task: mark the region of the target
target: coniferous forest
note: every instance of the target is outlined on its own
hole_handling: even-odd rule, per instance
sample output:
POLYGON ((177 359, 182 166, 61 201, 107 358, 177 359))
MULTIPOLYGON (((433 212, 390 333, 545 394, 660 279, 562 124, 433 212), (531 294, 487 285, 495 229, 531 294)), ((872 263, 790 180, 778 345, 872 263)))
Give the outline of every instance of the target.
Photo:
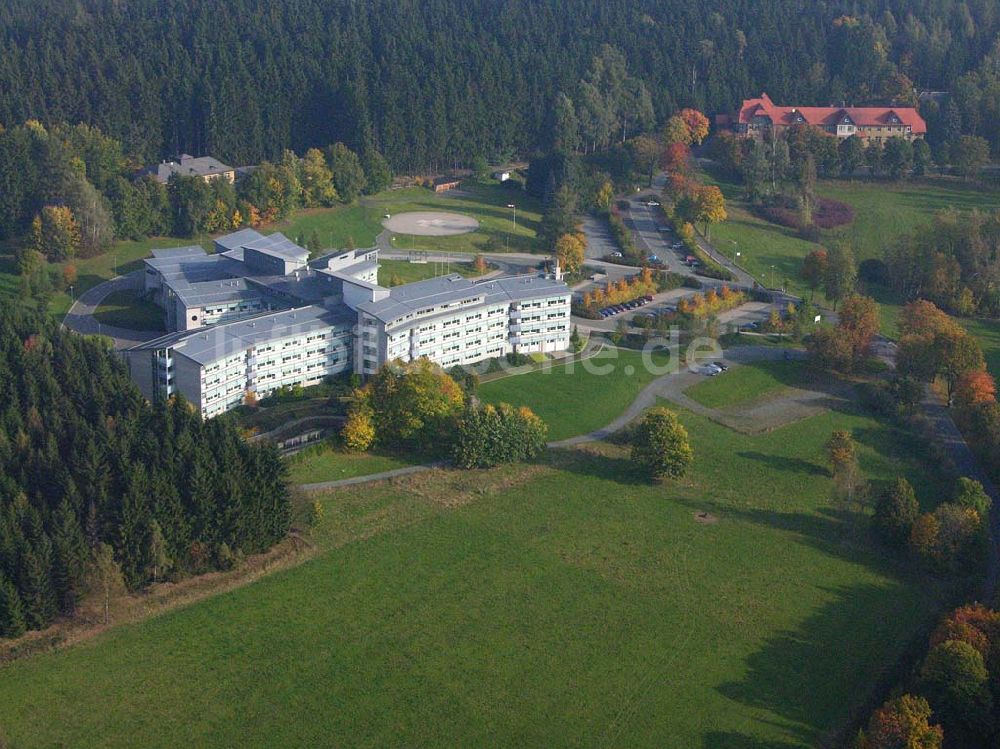
POLYGON ((0 638, 43 627, 58 616, 72 614, 83 592, 116 583, 135 591, 154 581, 228 567, 242 554, 261 552, 282 538, 288 530, 290 514, 284 464, 274 447, 248 444, 225 418, 205 421, 183 401, 148 405, 131 381, 120 360, 98 339, 86 338, 61 329, 39 316, 7 310, 0 317, 0 638))
POLYGON ((630 73, 643 83, 659 122, 684 105, 710 112, 729 110, 744 97, 766 90, 775 98, 804 104, 913 98, 913 89, 952 91, 951 109, 924 115, 996 142, 1000 75, 988 61, 1000 27, 1000 8, 994 0, 681 0, 642 3, 631 0, 365 0, 82 0, 7 0, 0 9, 0 122, 9 127, 35 117, 48 126, 58 122, 90 124, 122 143, 125 151, 147 161, 182 152, 214 155, 235 166, 278 158, 286 147, 303 154, 308 148, 342 141, 354 150, 377 147, 397 171, 409 172, 548 147, 559 94, 572 99, 582 129, 601 130, 606 114, 593 96, 591 64, 606 43, 623 53, 630 73))

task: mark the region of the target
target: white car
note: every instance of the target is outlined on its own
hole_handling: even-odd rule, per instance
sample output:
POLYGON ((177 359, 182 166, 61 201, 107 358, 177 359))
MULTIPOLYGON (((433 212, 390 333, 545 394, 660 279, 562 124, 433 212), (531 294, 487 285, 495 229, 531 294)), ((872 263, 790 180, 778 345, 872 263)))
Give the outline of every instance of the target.
POLYGON ((712 377, 719 375, 724 371, 721 368, 713 364, 705 364, 694 370, 699 374, 712 377))
POLYGON ((656 201, 652 200, 650 200, 645 204, 649 207, 659 207, 660 203, 656 201))

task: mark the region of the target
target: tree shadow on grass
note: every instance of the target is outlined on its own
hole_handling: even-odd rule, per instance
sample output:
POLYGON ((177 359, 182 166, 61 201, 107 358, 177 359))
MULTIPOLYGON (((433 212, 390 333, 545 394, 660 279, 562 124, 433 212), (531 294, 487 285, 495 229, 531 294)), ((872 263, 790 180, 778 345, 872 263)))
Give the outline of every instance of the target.
MULTIPOLYGON (((716 689, 727 698, 754 710, 768 710, 789 738, 804 745, 833 745, 881 700, 891 685, 902 677, 910 650, 923 644, 932 621, 927 612, 940 609, 948 602, 949 585, 913 571, 904 560, 883 552, 858 523, 862 515, 832 508, 812 513, 742 509, 718 502, 694 502, 679 498, 674 501, 715 514, 721 522, 744 521, 794 534, 790 541, 805 544, 826 554, 884 575, 885 584, 813 585, 827 599, 793 628, 774 632, 745 662, 745 675, 739 680, 720 684, 716 689)), ((781 741, 769 743, 748 735, 723 732, 705 735, 703 747, 786 747, 781 741)))
POLYGON ((609 451, 597 451, 591 446, 586 445, 548 450, 550 463, 556 467, 573 473, 592 477, 627 485, 651 485, 647 478, 638 474, 631 463, 627 451, 623 455, 613 454, 609 451))
POLYGON ((734 731, 713 731, 703 736, 702 745, 703 749, 801 749, 802 744, 798 742, 789 742, 777 740, 764 740, 734 731))
POLYGON ((830 476, 830 472, 826 468, 802 459, 763 453, 755 451, 742 451, 736 454, 740 457, 760 462, 774 471, 801 473, 816 476, 830 476))

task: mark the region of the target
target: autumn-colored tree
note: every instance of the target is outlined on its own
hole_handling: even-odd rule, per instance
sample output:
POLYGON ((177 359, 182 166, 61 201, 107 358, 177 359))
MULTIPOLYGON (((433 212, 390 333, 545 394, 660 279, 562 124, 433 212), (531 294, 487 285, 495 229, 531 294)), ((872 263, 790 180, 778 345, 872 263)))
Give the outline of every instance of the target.
POLYGON ((62 273, 64 284, 68 287, 76 284, 78 277, 78 273, 76 265, 73 263, 68 263, 63 266, 62 273))
POLYGON ((557 239, 555 246, 555 254, 556 258, 563 270, 570 273, 575 273, 581 268, 585 257, 585 245, 581 240, 579 234, 564 234, 557 239))
POLYGON ((300 168, 301 174, 300 178, 304 205, 308 208, 333 206, 337 201, 339 196, 333 182, 333 174, 327 163, 326 157, 320 149, 312 148, 307 151, 302 159, 300 168))
POLYGON ((963 409, 968 409, 983 403, 996 402, 996 384, 994 379, 986 370, 970 370, 959 376, 955 389, 955 404, 963 409))
POLYGON ((350 410, 347 419, 341 431, 341 436, 345 446, 349 450, 356 452, 367 451, 373 445, 376 435, 371 410, 365 403, 354 405, 350 410))
MULTIPOLYGON (((660 165, 663 170, 669 175, 678 175, 686 178, 690 171, 691 152, 688 146, 682 143, 672 143, 665 148, 661 156, 660 165)), ((672 188, 672 194, 676 195, 678 191, 672 188)))
POLYGON ((822 248, 810 252, 803 260, 800 272, 802 278, 810 289, 812 297, 816 291, 823 284, 826 272, 827 264, 827 251, 822 248))
POLYGON ((943 732, 940 726, 929 724, 932 712, 931 707, 925 698, 908 694, 890 700, 874 712, 870 719, 863 746, 867 749, 941 749, 943 738, 943 732))
POLYGON ((687 129, 691 143, 700 144, 707 136, 709 132, 709 120, 704 114, 697 110, 690 108, 684 108, 679 114, 687 129))
POLYGON ((913 524, 909 539, 909 546, 913 552, 920 556, 929 557, 933 556, 937 547, 938 541, 939 525, 937 519, 933 514, 926 513, 919 516, 913 524))
POLYGON ((993 661, 999 654, 993 651, 1000 646, 1000 613, 978 603, 966 605, 952 611, 931 634, 930 644, 932 648, 948 640, 954 640, 967 642, 980 652, 988 662, 993 661))
POLYGON ((668 119, 664 129, 664 140, 668 146, 676 145, 689 146, 692 141, 692 134, 687 124, 680 115, 674 115, 668 119))
POLYGON ((604 180, 597 192, 595 199, 595 205, 599 208, 606 210, 608 209, 614 196, 614 186, 610 180, 604 180))
POLYGON ((58 262, 75 256, 79 248, 81 240, 81 232, 72 211, 67 205, 44 206, 32 222, 32 244, 34 249, 46 256, 51 261, 58 262))
POLYGON ((852 357, 855 362, 859 361, 868 355, 872 340, 879 330, 879 318, 878 307, 874 300, 868 297, 857 295, 851 295, 844 299, 839 315, 838 329, 846 338, 851 348, 852 357))
POLYGON ((903 335, 917 335, 930 334, 942 332, 947 333, 959 332, 963 329, 956 321, 930 301, 921 299, 909 303, 904 306, 899 323, 900 330, 903 335))
POLYGON ((473 267, 477 274, 481 275, 486 273, 489 267, 484 255, 478 254, 474 258, 473 263, 473 267))
POLYGON ((356 395, 356 400, 370 406, 375 432, 375 439, 380 444, 405 447, 432 452, 447 449, 454 418, 465 405, 465 392, 441 367, 424 358, 415 361, 401 365, 393 364, 383 366, 356 395))
POLYGON ((856 462, 856 444, 850 432, 845 430, 836 430, 831 435, 826 444, 827 455, 834 472, 842 469, 856 462))
POLYGON ((704 224, 705 236, 709 238, 710 226, 715 223, 721 223, 727 219, 726 205, 724 196, 719 187, 714 185, 707 185, 698 190, 696 200, 697 206, 695 214, 696 220, 704 224))

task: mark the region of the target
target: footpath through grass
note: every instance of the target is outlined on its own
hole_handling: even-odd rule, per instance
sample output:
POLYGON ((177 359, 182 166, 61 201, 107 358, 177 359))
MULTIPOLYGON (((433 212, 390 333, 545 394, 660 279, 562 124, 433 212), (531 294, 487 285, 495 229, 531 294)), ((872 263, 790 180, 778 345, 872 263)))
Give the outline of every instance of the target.
POLYGON ((514 375, 484 383, 478 388, 478 396, 485 402, 493 403, 506 402, 514 406, 528 405, 549 427, 548 439, 554 441, 591 432, 607 425, 622 413, 646 385, 665 373, 666 353, 655 354, 652 360, 658 369, 652 370, 647 367, 640 352, 607 346, 596 356, 578 362, 556 365, 520 375, 514 375))
POLYGON ((774 396, 787 389, 808 382, 811 378, 811 374, 803 362, 778 360, 776 361, 762 361, 731 367, 730 370, 714 377, 709 377, 687 389, 685 394, 707 408, 723 409, 746 403, 767 396, 774 396))
POLYGON ((0 725, 14 747, 303 746, 329 744, 364 746, 549 746, 808 747, 839 731, 872 686, 944 605, 942 588, 882 554, 850 517, 830 505, 823 444, 833 429, 852 429, 860 444, 861 465, 871 477, 907 476, 925 500, 940 492, 940 479, 902 434, 867 417, 830 412, 763 435, 744 436, 684 412, 697 459, 688 481, 656 487, 633 481, 624 449, 608 446, 550 453, 542 464, 478 472, 441 471, 327 494, 314 540, 321 553, 297 568, 141 623, 117 628, 84 644, 0 666, 0 725), (712 514, 708 524, 694 517, 699 510, 712 514))

